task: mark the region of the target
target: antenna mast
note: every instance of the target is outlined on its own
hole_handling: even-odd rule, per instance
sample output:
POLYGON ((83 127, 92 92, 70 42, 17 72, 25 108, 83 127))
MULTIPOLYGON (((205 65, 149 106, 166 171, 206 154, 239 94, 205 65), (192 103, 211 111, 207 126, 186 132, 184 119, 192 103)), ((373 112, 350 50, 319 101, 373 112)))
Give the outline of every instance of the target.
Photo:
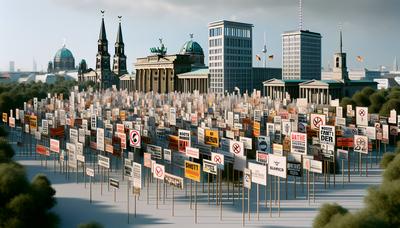
POLYGON ((302 0, 299 0, 299 30, 303 30, 303 11, 302 0))

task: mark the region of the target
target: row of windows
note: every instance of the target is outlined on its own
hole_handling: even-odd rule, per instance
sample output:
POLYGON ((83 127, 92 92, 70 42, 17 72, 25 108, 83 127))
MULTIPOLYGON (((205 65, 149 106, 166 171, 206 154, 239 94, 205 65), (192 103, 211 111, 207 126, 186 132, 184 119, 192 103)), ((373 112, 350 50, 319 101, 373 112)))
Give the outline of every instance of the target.
POLYGON ((249 29, 235 28, 225 27, 225 35, 228 36, 242 37, 246 38, 250 38, 251 36, 251 30, 249 29))
POLYGON ((222 39, 220 38, 216 39, 213 39, 209 40, 209 47, 223 46, 222 45, 222 39))
POLYGON ((243 50, 244 49, 239 49, 227 48, 226 51, 227 54, 242 55, 249 55, 253 54, 251 53, 251 49, 247 49, 243 50))
POLYGON ((209 59, 210 61, 221 60, 222 60, 222 55, 217 55, 215 56, 210 56, 209 59))
POLYGON ((222 35, 222 28, 220 27, 218 28, 213 28, 209 30, 209 36, 211 37, 218 36, 222 35))
POLYGON ((252 57, 250 56, 231 55, 227 55, 225 58, 226 61, 252 61, 252 57))
POLYGON ((221 54, 222 52, 222 48, 219 48, 215 49, 210 49, 209 52, 210 55, 215 54, 221 54))
POLYGON ((240 62, 227 62, 226 64, 225 62, 225 67, 247 67, 251 68, 252 66, 251 61, 250 63, 240 62))
POLYGON ((246 48, 251 48, 252 44, 251 40, 238 39, 232 38, 225 38, 225 46, 235 47, 246 48))
POLYGON ((215 67, 222 67, 222 62, 210 62, 209 65, 210 68, 215 67))

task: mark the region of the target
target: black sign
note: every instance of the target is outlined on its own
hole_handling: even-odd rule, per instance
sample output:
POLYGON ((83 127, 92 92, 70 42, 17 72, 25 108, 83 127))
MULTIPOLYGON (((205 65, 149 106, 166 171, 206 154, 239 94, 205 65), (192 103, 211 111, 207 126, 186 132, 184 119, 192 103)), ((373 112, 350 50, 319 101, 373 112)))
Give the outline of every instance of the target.
POLYGON ((301 177, 302 175, 302 170, 301 163, 297 162, 289 162, 288 160, 287 167, 287 174, 292 176, 301 177))
POLYGON ((109 180, 109 185, 115 188, 115 189, 119 189, 119 181, 115 179, 111 178, 109 180))

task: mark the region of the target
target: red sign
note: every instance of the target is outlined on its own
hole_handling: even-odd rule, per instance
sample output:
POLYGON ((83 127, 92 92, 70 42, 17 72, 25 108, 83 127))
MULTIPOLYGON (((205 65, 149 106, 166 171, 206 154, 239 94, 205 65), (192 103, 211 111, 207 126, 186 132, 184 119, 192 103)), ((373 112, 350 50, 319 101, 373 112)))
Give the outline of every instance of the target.
POLYGON ((353 147, 354 143, 354 139, 352 138, 348 138, 338 137, 337 140, 336 146, 339 147, 353 147))
POLYGON ((37 144, 36 147, 36 152, 39 154, 46 156, 50 156, 50 152, 48 148, 42 145, 37 144))
POLYGON ((178 151, 182 153, 186 153, 186 147, 189 146, 189 142, 190 141, 186 140, 179 139, 178 142, 178 151))
POLYGON ((50 128, 50 135, 51 137, 60 136, 58 137, 64 136, 64 126, 59 126, 61 127, 54 128, 50 128))

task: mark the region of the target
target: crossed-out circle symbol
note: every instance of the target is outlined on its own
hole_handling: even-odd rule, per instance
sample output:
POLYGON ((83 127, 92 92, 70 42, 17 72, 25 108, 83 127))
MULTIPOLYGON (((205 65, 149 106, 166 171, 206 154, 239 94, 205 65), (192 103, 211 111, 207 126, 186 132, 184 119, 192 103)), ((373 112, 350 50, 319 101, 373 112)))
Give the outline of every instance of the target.
POLYGON ((362 138, 358 138, 360 139, 357 139, 357 145, 364 146, 365 143, 363 139, 362 138))
POLYGON ((317 116, 317 117, 314 118, 313 123, 315 127, 319 127, 322 123, 322 118, 317 116))
POLYGON ((222 160, 220 156, 216 155, 214 158, 214 161, 217 163, 221 164, 222 162, 222 160))
POLYGON ((238 143, 234 143, 233 146, 233 152, 237 154, 240 153, 241 149, 240 150, 240 145, 238 143))
POLYGON ((365 114, 365 110, 361 109, 359 112, 360 117, 361 116, 364 116, 365 114))
POLYGON ((249 178, 250 179, 248 175, 245 175, 245 181, 248 182, 249 182, 249 178))
POLYGON ((131 134, 131 140, 132 144, 136 145, 139 141, 139 135, 137 131, 132 131, 131 134))
POLYGON ((156 167, 156 174, 159 178, 160 177, 163 175, 163 171, 162 171, 161 167, 156 167))

